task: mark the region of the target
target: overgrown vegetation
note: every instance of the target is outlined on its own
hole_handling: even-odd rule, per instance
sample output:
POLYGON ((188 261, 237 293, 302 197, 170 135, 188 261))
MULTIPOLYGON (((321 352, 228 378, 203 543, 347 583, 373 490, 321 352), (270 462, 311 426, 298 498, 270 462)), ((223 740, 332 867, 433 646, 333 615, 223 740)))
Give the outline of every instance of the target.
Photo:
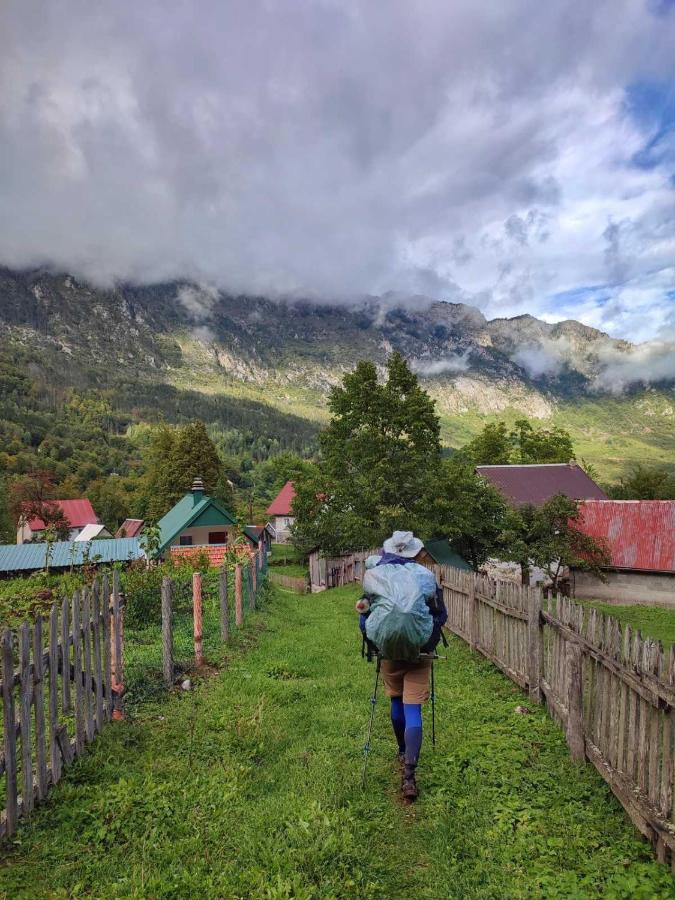
POLYGON ((277 591, 264 617, 251 617, 258 644, 231 651, 226 671, 195 691, 140 710, 136 720, 111 725, 54 791, 52 798, 2 851, 0 894, 20 898, 146 896, 150 897, 383 898, 480 898, 599 897, 624 900, 672 898, 670 871, 657 863, 593 768, 572 765, 562 734, 540 707, 525 716, 514 713, 524 697, 508 680, 455 639, 438 668, 438 745, 434 753, 427 735, 420 770, 422 795, 416 807, 404 808, 398 804, 398 771, 385 703, 378 704, 368 783, 364 791, 359 780, 373 669, 360 660, 353 604, 358 590, 351 587, 307 598, 277 591))

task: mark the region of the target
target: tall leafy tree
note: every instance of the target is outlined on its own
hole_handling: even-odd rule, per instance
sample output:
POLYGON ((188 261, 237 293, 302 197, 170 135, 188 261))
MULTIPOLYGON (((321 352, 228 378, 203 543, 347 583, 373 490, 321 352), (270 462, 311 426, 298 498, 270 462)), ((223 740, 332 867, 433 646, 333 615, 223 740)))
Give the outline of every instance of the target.
POLYGON ((499 555, 504 543, 510 520, 510 511, 502 495, 486 480, 476 475, 472 466, 456 459, 444 460, 433 476, 435 487, 434 497, 430 509, 430 536, 449 538, 454 548, 477 570, 489 557, 499 555))
POLYGON ((608 492, 611 497, 615 499, 658 500, 675 499, 675 474, 659 466, 648 466, 638 463, 631 467, 627 473, 621 477, 619 483, 609 487, 608 492))
POLYGON ((60 506, 55 503, 55 487, 53 474, 49 471, 43 470, 33 472, 17 479, 12 483, 9 494, 10 498, 9 507, 14 518, 17 522, 23 517, 27 520, 35 518, 41 519, 45 525, 45 534, 52 534, 54 540, 64 540, 68 538, 70 530, 70 524, 60 506))
POLYGON ((569 433, 558 426, 535 428, 525 417, 516 421, 510 430, 505 422, 487 423, 480 433, 461 450, 461 456, 477 465, 495 465, 567 462, 575 456, 574 447, 569 433))
POLYGON ((588 571, 602 578, 602 567, 609 564, 610 559, 605 545, 580 531, 580 514, 577 502, 561 494, 552 497, 540 507, 528 505, 510 511, 509 524, 505 534, 504 557, 512 559, 521 565, 523 584, 529 584, 531 564, 540 567, 548 574, 555 589, 566 568, 572 567, 588 571))
POLYGON ((16 524, 10 512, 9 501, 6 479, 0 475, 0 543, 13 543, 16 535, 16 524))
POLYGON ((321 458, 318 470, 298 483, 299 498, 294 508, 297 518, 296 539, 305 546, 312 541, 312 528, 316 531, 316 544, 334 552, 379 544, 395 528, 425 530, 432 494, 431 472, 440 464, 440 428, 433 402, 399 353, 393 353, 387 362, 385 382, 379 381, 376 367, 371 362, 361 362, 331 393, 329 407, 332 415, 329 425, 320 436, 321 458), (326 528, 316 523, 331 523, 326 528))

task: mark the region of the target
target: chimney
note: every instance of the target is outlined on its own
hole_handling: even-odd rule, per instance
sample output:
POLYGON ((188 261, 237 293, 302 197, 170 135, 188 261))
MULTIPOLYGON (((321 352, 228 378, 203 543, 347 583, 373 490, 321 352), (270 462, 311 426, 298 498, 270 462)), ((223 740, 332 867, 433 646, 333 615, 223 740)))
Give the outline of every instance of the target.
POLYGON ((192 487, 193 505, 195 506, 203 499, 204 493, 204 487, 203 482, 201 476, 197 476, 193 481, 192 487))

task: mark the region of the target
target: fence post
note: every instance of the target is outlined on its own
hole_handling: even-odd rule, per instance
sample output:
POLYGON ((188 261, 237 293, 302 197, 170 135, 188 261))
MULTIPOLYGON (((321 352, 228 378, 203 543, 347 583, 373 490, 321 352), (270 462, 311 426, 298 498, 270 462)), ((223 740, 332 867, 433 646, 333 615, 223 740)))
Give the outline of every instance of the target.
POLYGON ((248 566, 249 570, 250 600, 250 608, 254 610, 256 605, 257 583, 257 575, 254 558, 252 559, 248 566))
POLYGON ((528 593, 528 650, 529 670, 528 675, 530 699, 537 703, 541 703, 541 680, 543 676, 543 626, 541 620, 542 594, 539 588, 529 588, 528 593))
POLYGON ((566 736, 572 759, 576 762, 585 762, 585 748, 583 730, 582 662, 582 653, 580 644, 575 641, 566 641, 566 664, 568 676, 567 706, 568 710, 566 736))
POLYGON ((220 612, 220 624, 221 638, 223 642, 227 642, 229 638, 229 617, 228 594, 228 572, 226 568, 222 568, 219 573, 219 590, 220 612))
POLYGON ((4 753, 6 784, 6 832, 8 836, 13 835, 16 830, 18 816, 16 738, 14 692, 13 632, 6 628, 2 636, 2 674, 4 753))
POLYGON ((235 564, 235 622, 237 627, 241 627, 243 623, 242 594, 242 568, 240 563, 235 564))
POLYGON ((477 577, 475 573, 470 573, 468 578, 469 584, 468 596, 469 604, 469 631, 470 645, 473 650, 476 650, 478 645, 478 602, 476 598, 476 585, 477 577))
POLYGON ((201 573, 194 571, 192 584, 193 592, 193 613, 194 635, 194 641, 195 663, 197 667, 201 666, 203 662, 202 651, 202 584, 201 573))
POLYGON ((174 680, 173 642, 172 623, 172 595, 173 583, 170 577, 164 576, 162 580, 161 589, 162 644, 163 660, 163 677, 167 688, 171 688, 173 684, 174 680))
POLYGON ((112 677, 113 707, 112 720, 123 720, 123 707, 122 702, 124 687, 123 658, 123 615, 121 606, 120 587, 120 578, 118 570, 114 570, 112 595, 113 599, 112 625, 111 632, 113 645, 112 650, 112 660, 113 672, 112 677))

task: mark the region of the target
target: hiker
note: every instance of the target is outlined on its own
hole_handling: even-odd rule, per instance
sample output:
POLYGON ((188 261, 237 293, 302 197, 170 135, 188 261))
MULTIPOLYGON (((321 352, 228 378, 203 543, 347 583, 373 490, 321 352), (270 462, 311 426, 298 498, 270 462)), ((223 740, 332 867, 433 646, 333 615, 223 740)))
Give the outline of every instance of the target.
POLYGON ((373 651, 379 653, 381 670, 387 696, 391 697, 391 720, 398 747, 402 795, 407 802, 413 802, 418 796, 416 772, 422 744, 422 704, 428 701, 430 694, 430 678, 433 656, 447 618, 442 592, 432 572, 413 561, 423 547, 423 543, 410 532, 396 531, 384 542, 382 554, 367 559, 364 581, 364 597, 356 604, 360 615, 360 626, 369 657, 373 651))

